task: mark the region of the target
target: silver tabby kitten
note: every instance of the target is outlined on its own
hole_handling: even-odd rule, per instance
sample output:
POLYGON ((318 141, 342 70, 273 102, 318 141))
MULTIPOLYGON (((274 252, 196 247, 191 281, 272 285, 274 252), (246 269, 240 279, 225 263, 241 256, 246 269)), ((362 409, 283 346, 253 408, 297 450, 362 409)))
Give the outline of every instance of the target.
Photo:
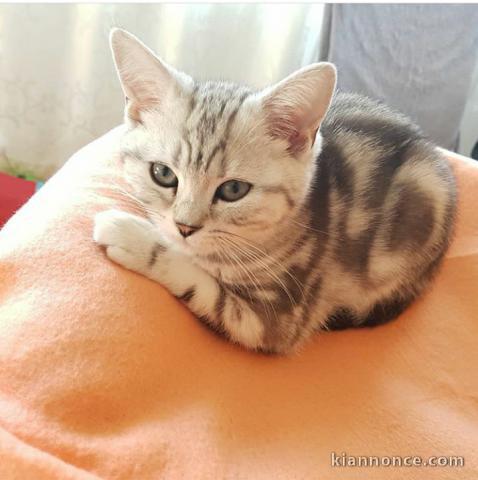
POLYGON ((292 351, 315 331, 358 326, 370 326, 388 322, 405 309, 429 283, 449 243, 455 211, 455 182, 444 157, 422 137, 420 131, 405 118, 368 99, 353 95, 336 94, 331 104, 337 75, 331 63, 311 64, 271 87, 259 92, 228 83, 214 82, 199 83, 165 64, 133 36, 121 30, 114 30, 110 38, 116 65, 127 100, 125 130, 121 147, 125 175, 134 195, 146 208, 148 219, 119 211, 103 211, 95 217, 94 240, 105 247, 109 259, 161 283, 203 321, 242 346, 260 351, 286 353, 292 351))

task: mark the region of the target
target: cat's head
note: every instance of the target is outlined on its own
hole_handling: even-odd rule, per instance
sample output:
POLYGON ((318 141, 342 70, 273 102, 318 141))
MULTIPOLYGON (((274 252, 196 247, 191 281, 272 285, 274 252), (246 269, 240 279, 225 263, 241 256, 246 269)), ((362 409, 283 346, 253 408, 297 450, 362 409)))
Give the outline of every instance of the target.
POLYGON ((272 87, 259 91, 223 82, 199 82, 167 65, 133 36, 116 28, 111 34, 111 44, 117 69, 126 98, 125 120, 128 127, 123 139, 122 149, 126 176, 136 195, 145 203, 151 219, 159 226, 171 244, 186 253, 205 255, 228 249, 228 242, 250 242, 257 245, 284 233, 284 227, 296 209, 301 208, 310 188, 321 141, 318 130, 328 108, 334 91, 336 78, 335 68, 330 63, 319 63, 303 68, 272 87))

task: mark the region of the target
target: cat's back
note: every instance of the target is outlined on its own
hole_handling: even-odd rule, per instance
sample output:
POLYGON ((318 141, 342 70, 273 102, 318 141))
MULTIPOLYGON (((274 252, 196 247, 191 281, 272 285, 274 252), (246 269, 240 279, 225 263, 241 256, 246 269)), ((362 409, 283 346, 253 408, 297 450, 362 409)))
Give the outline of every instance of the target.
POLYGON ((358 200, 366 200, 369 208, 382 206, 387 196, 396 189, 408 185, 409 189, 433 197, 434 202, 454 203, 455 197, 455 181, 446 158, 423 134, 418 126, 405 116, 376 101, 356 94, 338 93, 335 97, 321 128, 322 138, 322 148, 318 161, 331 176, 333 183, 338 191, 350 199, 354 197, 358 200))
MULTIPOLYGON (((337 93, 321 128, 322 149, 317 160, 316 182, 310 198, 312 225, 328 234, 323 239, 327 246, 326 262, 331 291, 341 291, 342 298, 365 312, 375 303, 396 298, 409 299, 399 304, 406 305, 432 276, 445 252, 452 233, 455 214, 456 194, 454 178, 445 156, 433 145, 409 119, 379 103, 359 95, 337 93), (345 281, 340 272, 348 272, 353 281, 345 281)), ((366 324, 364 316, 358 323, 366 324)))
POLYGON ((342 151, 348 163, 353 164, 362 154, 375 157, 374 153, 391 154, 412 144, 425 148, 426 144, 424 137, 420 129, 410 119, 379 102, 358 94, 338 92, 335 96, 321 128, 325 148, 332 145, 342 151))

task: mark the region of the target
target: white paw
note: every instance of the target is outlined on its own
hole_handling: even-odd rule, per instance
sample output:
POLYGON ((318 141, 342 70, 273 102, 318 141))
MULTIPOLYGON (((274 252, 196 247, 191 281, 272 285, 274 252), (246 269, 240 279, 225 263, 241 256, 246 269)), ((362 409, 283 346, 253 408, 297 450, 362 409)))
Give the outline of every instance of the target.
POLYGON ((112 245, 121 247, 127 249, 131 248, 136 249, 146 242, 150 244, 155 238, 154 226, 147 220, 128 213, 116 210, 109 210, 98 213, 95 217, 93 239, 101 245, 108 246, 112 245))
POLYGON ((99 244, 105 246, 108 257, 112 260, 130 269, 140 271, 144 271, 150 257, 151 252, 158 241, 158 236, 154 226, 146 219, 124 212, 116 210, 107 210, 99 213, 95 216, 93 238, 99 244))
POLYGON ((109 259, 118 264, 130 270, 135 271, 139 273, 146 274, 146 268, 145 262, 143 257, 139 257, 138 255, 134 253, 117 246, 106 246, 106 254, 109 259))

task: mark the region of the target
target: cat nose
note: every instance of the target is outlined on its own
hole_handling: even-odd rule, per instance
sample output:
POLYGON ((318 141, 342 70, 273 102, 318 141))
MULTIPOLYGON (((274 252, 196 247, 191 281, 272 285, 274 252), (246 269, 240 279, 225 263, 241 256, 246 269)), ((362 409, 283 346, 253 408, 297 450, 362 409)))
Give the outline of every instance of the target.
POLYGON ((181 235, 185 238, 191 235, 195 232, 202 228, 201 226, 193 226, 180 223, 176 222, 177 227, 181 235))

